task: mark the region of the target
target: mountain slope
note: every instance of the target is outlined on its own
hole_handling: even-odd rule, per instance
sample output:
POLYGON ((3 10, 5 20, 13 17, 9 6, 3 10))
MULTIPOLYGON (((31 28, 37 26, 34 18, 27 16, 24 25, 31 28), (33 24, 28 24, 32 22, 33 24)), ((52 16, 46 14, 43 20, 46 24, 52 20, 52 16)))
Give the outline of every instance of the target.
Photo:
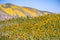
POLYGON ((9 3, 4 4, 0 5, 0 13, 1 17, 0 15, 1 18, 0 19, 8 19, 16 17, 28 17, 26 16, 31 17, 36 17, 41 16, 49 13, 45 11, 45 12, 38 10, 34 8, 25 7, 19 6, 14 5, 9 3), (3 15, 4 15, 4 16, 3 17, 3 15), (8 17, 8 15, 9 15, 9 16, 8 17))

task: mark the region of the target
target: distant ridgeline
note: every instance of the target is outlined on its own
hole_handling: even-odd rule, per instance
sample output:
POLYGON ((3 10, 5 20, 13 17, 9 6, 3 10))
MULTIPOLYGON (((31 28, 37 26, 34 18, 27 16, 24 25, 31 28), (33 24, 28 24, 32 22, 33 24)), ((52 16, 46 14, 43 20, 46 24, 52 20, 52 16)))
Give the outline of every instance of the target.
POLYGON ((25 7, 19 6, 14 5, 9 3, 4 4, 0 5, 0 20, 10 19, 11 18, 24 17, 28 17, 26 16, 31 17, 37 17, 46 15, 51 13, 52 12, 42 11, 38 10, 34 8, 25 7))

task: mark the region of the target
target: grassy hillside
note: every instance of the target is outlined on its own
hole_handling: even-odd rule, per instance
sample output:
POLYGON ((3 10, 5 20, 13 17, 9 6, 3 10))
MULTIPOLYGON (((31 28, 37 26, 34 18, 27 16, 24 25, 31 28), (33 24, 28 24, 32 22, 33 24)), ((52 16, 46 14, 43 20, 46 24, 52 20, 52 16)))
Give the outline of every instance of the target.
POLYGON ((14 18, 9 20, 1 21, 0 22, 0 40, 60 40, 60 14, 51 14, 49 15, 42 16, 38 17, 30 18, 29 17, 25 18, 14 18))
MULTIPOLYGON (((11 18, 12 16, 15 17, 28 17, 26 16, 32 17, 36 17, 44 15, 47 15, 48 12, 44 11, 41 11, 37 9, 33 8, 25 7, 21 6, 17 6, 9 3, 4 4, 0 5, 0 15, 2 15, 2 14, 5 15, 6 14, 5 18, 8 17, 6 18, 11 18), (8 16, 6 15, 10 15, 10 17, 8 16)), ((5 16, 3 16, 3 17, 4 17, 5 16)))

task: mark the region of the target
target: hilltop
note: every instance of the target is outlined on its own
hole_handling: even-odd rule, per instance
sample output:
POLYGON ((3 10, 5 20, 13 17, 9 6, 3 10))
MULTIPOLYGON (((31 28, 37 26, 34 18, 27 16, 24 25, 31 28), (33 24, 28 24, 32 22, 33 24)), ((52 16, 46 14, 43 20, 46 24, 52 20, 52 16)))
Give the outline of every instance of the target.
POLYGON ((41 11, 37 9, 28 7, 18 6, 15 5, 10 3, 5 3, 7 4, 1 4, 0 7, 0 20, 2 20, 14 18, 21 17, 28 17, 26 16, 31 17, 37 17, 41 16, 46 15, 49 13, 51 13, 46 11, 41 11))

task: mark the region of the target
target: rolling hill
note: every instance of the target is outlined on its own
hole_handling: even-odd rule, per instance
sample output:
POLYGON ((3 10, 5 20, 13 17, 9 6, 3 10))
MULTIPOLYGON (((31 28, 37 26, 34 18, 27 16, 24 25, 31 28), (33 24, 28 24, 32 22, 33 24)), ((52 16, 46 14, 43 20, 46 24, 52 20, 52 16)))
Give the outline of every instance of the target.
POLYGON ((8 3, 0 5, 0 40, 60 40, 60 14, 55 14, 50 12, 37 10, 38 9, 26 7, 18 6, 8 3), (5 20, 8 19, 10 20, 5 20), (2 20, 3 20, 3 21, 2 22, 2 20))
POLYGON ((46 15, 49 13, 46 11, 41 11, 34 8, 25 7, 19 6, 14 5, 9 3, 4 4, 0 5, 0 19, 4 19, 3 20, 12 18, 21 17, 28 17, 26 16, 31 17, 36 17, 46 15))

